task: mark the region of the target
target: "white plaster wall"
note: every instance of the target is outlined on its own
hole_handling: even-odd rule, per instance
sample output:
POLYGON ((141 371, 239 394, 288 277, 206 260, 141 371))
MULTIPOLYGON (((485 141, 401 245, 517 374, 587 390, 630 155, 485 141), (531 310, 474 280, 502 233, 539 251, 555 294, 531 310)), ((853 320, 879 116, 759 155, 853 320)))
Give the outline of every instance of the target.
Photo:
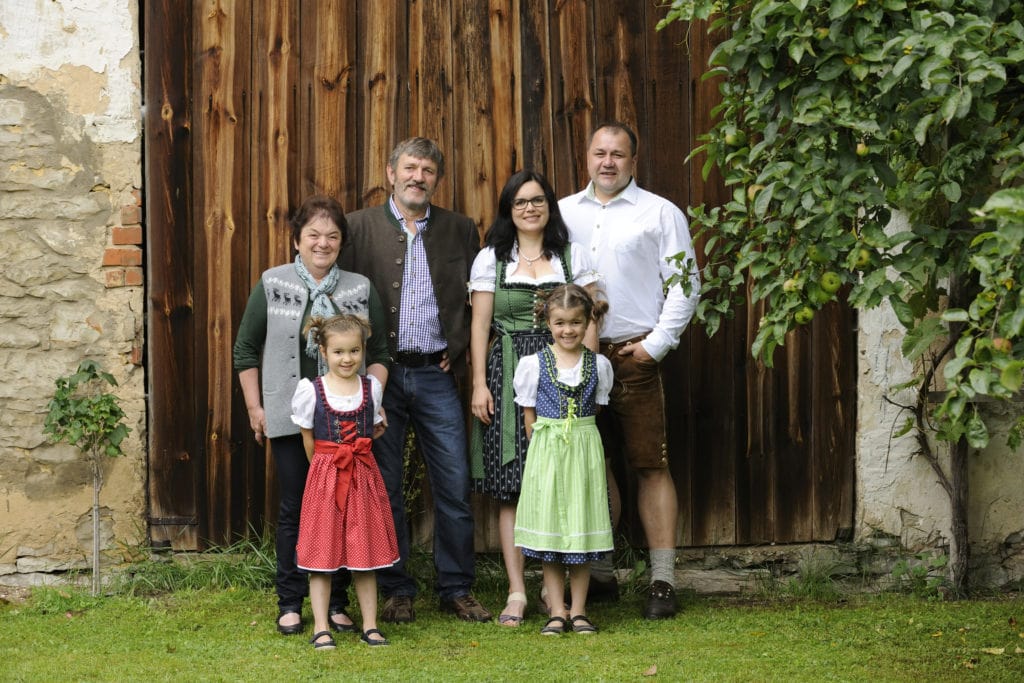
POLYGON ((134 142, 138 140, 141 126, 139 76, 140 68, 137 41, 137 2, 132 0, 5 0, 0 5, 0 72, 12 82, 32 82, 46 91, 65 96, 70 112, 79 115, 80 119, 68 123, 81 126, 81 133, 98 142, 134 142), (98 87, 68 88, 57 73, 82 73, 98 87))
MULTIPOLYGON (((928 463, 916 455, 917 445, 912 433, 892 439, 911 413, 894 404, 913 405, 913 391, 892 389, 913 378, 914 369, 902 356, 903 329, 888 304, 876 309, 859 313, 858 347, 859 359, 856 483, 856 540, 865 541, 877 536, 896 536, 912 553, 949 544, 950 534, 949 500, 928 463)), ((976 561, 982 565, 1004 561, 1008 545, 1019 546, 1024 530, 1024 454, 1011 452, 1006 445, 1006 429, 1010 420, 998 421, 989 445, 983 452, 972 452, 969 457, 969 535, 976 561)), ((989 404, 982 407, 990 416, 1009 415, 1012 406, 989 404)), ((905 219, 897 214, 888 229, 896 231, 906 229, 905 219)), ((1012 570, 1003 580, 1019 580, 1012 570)))

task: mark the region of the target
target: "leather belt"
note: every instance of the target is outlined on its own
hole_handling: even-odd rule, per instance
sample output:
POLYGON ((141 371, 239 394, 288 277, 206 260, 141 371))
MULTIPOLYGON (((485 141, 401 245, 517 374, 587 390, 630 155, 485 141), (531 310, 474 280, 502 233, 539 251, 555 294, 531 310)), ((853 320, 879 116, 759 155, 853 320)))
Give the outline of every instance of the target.
POLYGON ((397 351, 392 356, 392 362, 412 368, 418 368, 430 365, 435 365, 440 363, 446 350, 443 350, 431 353, 425 353, 397 351))

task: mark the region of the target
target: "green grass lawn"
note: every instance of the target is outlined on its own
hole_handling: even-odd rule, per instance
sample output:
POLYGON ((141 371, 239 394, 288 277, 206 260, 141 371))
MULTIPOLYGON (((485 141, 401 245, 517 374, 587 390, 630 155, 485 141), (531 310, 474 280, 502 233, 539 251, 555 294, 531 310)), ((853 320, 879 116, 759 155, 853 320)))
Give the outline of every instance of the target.
MULTIPOLYGON (((144 597, 116 595, 96 599, 69 589, 37 589, 26 603, 0 606, 0 680, 5 681, 421 681, 501 681, 505 680, 596 681, 664 680, 779 681, 1024 681, 1024 601, 1017 595, 981 600, 939 601, 898 594, 853 596, 829 603, 806 600, 727 600, 687 596, 677 619, 648 623, 639 617, 640 597, 627 594, 618 604, 593 604, 590 614, 601 630, 596 636, 543 637, 537 633, 544 619, 533 611, 518 631, 491 624, 468 624, 438 612, 434 596, 426 591, 416 602, 418 621, 409 625, 381 625, 393 644, 386 648, 367 648, 352 634, 342 634, 334 651, 314 652, 305 636, 282 637, 274 631, 275 598, 270 588, 186 589, 144 597)), ((496 581, 477 594, 496 613, 502 596, 496 581)))

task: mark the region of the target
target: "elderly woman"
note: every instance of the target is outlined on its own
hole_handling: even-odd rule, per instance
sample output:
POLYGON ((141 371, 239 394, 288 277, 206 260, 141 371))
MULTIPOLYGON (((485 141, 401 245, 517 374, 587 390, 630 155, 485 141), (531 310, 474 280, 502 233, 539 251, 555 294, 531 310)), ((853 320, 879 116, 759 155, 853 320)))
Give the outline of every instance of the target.
MULTIPOLYGON (((309 465, 299 429, 291 420, 291 400, 299 380, 323 375, 324 367, 316 344, 301 333, 309 317, 351 313, 369 319, 373 331, 386 329, 386 318, 380 299, 367 277, 341 270, 335 264, 349 229, 341 206, 333 197, 314 196, 306 199, 290 220, 292 241, 297 254, 293 262, 266 270, 251 292, 234 346, 234 367, 238 373, 254 437, 260 445, 268 437, 275 462, 280 498, 276 535, 278 612, 277 631, 288 636, 303 631, 301 613, 303 601, 308 593, 308 577, 296 568, 295 553, 301 504, 309 465)), ((329 621, 335 631, 355 631, 354 623, 346 611, 349 576, 345 571, 334 576, 329 621)), ((373 334, 368 341, 365 370, 386 385, 388 375, 388 353, 385 334, 373 334)))
MULTIPOLYGON (((599 277, 582 247, 571 243, 551 186, 542 174, 525 169, 510 177, 499 196, 498 215, 485 236, 486 247, 478 253, 469 275, 472 309, 470 344, 473 388, 471 406, 473 414, 472 473, 475 491, 489 495, 499 503, 499 533, 509 585, 508 601, 498 621, 501 625, 515 627, 521 623, 527 603, 524 579, 524 558, 513 542, 516 510, 528 444, 521 407, 513 403, 512 378, 518 360, 553 342, 544 318, 535 314, 535 302, 561 283, 576 283, 593 292, 599 277)), ((597 349, 597 327, 590 325, 585 342, 593 351, 597 349)))

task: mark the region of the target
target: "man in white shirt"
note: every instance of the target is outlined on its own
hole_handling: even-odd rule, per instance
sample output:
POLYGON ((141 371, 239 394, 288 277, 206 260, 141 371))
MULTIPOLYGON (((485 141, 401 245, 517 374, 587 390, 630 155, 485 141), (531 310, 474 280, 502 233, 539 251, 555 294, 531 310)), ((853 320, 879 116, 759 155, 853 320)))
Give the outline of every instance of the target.
MULTIPOLYGON (((623 454, 638 480, 638 508, 651 556, 651 584, 642 614, 649 619, 667 618, 676 614, 674 579, 678 506, 675 487, 669 467, 665 428, 664 397, 658 364, 677 343, 695 312, 698 300, 699 278, 687 222, 680 209, 664 198, 639 188, 634 178, 637 160, 637 137, 625 123, 613 122, 600 125, 591 135, 586 156, 590 182, 584 190, 561 200, 559 206, 573 241, 584 245, 603 280, 609 308, 601 329, 601 352, 611 360, 615 371, 615 382, 602 431, 607 444, 612 434, 621 437, 623 454), (690 285, 686 290, 679 282, 666 288, 669 277, 686 275, 673 257, 685 252, 690 285)), ((618 521, 619 505, 614 480, 608 480, 613 494, 613 523, 618 521)))

